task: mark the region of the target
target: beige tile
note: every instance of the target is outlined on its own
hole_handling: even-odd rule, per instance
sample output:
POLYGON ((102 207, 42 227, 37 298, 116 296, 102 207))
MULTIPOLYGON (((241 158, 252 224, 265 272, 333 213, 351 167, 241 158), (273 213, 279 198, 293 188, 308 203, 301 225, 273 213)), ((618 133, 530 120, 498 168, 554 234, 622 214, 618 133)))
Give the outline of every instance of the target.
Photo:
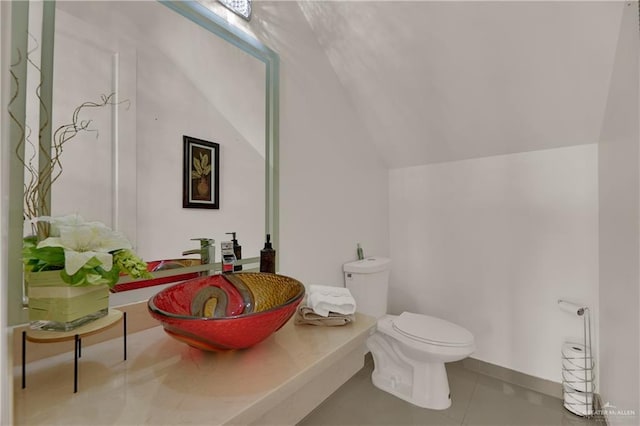
POLYGON ((496 378, 500 380, 518 385, 555 398, 562 398, 562 384, 533 376, 507 368, 472 358, 467 358, 457 363, 465 368, 480 374, 496 378))
POLYGON ((443 414, 459 423, 463 421, 467 410, 470 404, 476 385, 478 374, 463 368, 456 368, 456 366, 450 366, 450 364, 446 364, 452 403, 448 409, 442 411, 443 414))
POLYGON ((474 393, 463 423, 469 426, 477 425, 508 426, 524 425, 545 426, 565 425, 568 420, 579 422, 576 424, 589 424, 580 422, 584 420, 567 412, 562 406, 562 401, 518 386, 509 384, 487 376, 479 375, 474 393))

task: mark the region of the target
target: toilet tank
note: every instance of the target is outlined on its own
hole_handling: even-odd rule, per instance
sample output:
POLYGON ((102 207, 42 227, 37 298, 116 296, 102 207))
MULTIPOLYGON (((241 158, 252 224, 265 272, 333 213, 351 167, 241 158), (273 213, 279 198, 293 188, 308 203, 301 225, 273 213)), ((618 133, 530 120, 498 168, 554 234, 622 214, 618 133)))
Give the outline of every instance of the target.
POLYGON ((345 285, 350 291, 356 302, 357 311, 374 317, 379 318, 387 313, 387 308, 388 288, 391 259, 379 257, 371 257, 365 259, 347 263, 343 265, 345 281, 345 285))

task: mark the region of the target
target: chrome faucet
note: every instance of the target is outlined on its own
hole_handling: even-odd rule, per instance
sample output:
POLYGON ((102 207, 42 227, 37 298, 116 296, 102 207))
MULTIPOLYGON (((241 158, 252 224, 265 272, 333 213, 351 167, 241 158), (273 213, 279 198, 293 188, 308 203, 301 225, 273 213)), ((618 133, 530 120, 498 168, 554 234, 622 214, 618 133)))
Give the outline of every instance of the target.
MULTIPOLYGON (((215 240, 207 238, 194 238, 190 240, 196 241, 200 241, 200 249, 194 249, 185 251, 181 254, 184 256, 186 255, 199 254, 201 259, 201 264, 209 264, 213 265, 215 261, 215 240)), ((213 271, 213 267, 212 270, 204 271, 201 275, 209 275, 213 271)))

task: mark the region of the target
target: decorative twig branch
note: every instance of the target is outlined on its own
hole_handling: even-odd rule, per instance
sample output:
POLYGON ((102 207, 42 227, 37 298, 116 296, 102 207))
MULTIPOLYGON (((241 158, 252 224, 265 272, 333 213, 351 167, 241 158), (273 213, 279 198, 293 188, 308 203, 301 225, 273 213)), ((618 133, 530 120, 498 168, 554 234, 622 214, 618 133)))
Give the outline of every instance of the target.
POLYGON ((81 113, 86 109, 99 108, 109 105, 116 105, 124 103, 131 104, 128 100, 118 102, 114 102, 115 92, 108 95, 101 95, 99 102, 84 102, 74 110, 70 123, 61 126, 57 128, 53 135, 51 148, 51 152, 46 152, 40 143, 40 155, 45 155, 48 160, 40 170, 38 174, 35 187, 38 191, 32 191, 30 203, 32 211, 38 212, 37 207, 42 207, 47 205, 47 201, 52 185, 56 182, 63 172, 63 168, 61 160, 65 144, 76 136, 82 132, 93 132, 98 139, 99 134, 98 130, 91 127, 93 120, 80 118, 81 113))
MULTIPOLYGON (((40 67, 30 59, 31 54, 38 49, 37 42, 33 39, 37 46, 27 52, 26 60, 36 71, 41 78, 35 92, 39 103, 41 117, 38 135, 38 144, 34 143, 31 139, 32 132, 27 123, 22 123, 9 108, 10 117, 20 130, 18 142, 15 153, 25 170, 24 195, 24 215, 26 220, 32 220, 48 210, 48 201, 52 186, 62 174, 63 168, 61 160, 65 144, 82 132, 92 132, 99 136, 98 130, 91 127, 92 119, 81 119, 81 113, 88 109, 99 108, 111 105, 127 104, 127 109, 131 103, 128 99, 120 102, 115 101, 115 93, 100 96, 100 100, 95 102, 87 101, 78 106, 73 112, 70 123, 58 127, 53 134, 50 150, 43 141, 42 136, 44 129, 49 125, 50 113, 41 96, 42 74, 40 67), (25 145, 33 147, 29 158, 25 158, 25 145)), ((45 223, 39 222, 38 225, 32 225, 32 231, 41 239, 48 236, 48 230, 45 223)), ((11 70, 11 76, 15 86, 15 91, 9 103, 9 107, 17 99, 20 89, 20 81, 17 75, 11 70)), ((12 69, 24 61, 18 50, 18 59, 16 64, 12 64, 12 69)))
POLYGON ((18 143, 16 149, 16 154, 21 162, 24 164, 24 158, 22 154, 22 145, 24 144, 25 136, 26 132, 25 127, 17 117, 16 117, 11 108, 12 105, 16 100, 19 94, 20 88, 20 84, 18 76, 15 74, 14 69, 16 67, 22 62, 22 55, 19 49, 17 51, 17 59, 16 63, 12 63, 10 69, 10 74, 13 82, 15 86, 15 90, 9 102, 8 107, 9 115, 12 121, 13 121, 20 131, 18 138, 18 143))

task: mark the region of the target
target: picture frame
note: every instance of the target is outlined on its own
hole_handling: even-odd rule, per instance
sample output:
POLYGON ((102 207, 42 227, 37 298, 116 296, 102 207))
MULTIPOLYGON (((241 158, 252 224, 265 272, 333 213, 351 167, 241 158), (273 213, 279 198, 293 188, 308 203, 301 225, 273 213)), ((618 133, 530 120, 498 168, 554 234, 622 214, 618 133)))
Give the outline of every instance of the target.
POLYGON ((220 144, 184 135, 183 136, 183 208, 193 208, 216 209, 220 209, 219 196, 219 172, 220 144))

